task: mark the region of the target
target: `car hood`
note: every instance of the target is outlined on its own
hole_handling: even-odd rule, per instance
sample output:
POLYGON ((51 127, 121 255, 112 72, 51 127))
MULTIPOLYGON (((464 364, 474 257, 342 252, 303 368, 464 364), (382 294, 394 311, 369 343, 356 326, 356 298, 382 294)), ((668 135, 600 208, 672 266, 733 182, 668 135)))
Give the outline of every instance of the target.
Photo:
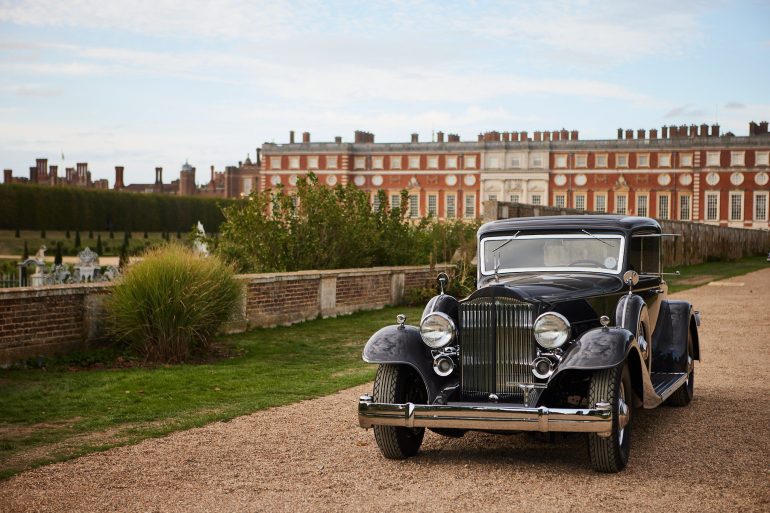
POLYGON ((507 277, 501 277, 500 283, 493 282, 473 293, 470 298, 486 295, 483 291, 491 286, 502 287, 525 300, 534 300, 552 302, 563 300, 583 298, 619 292, 623 290, 622 280, 617 276, 598 273, 582 273, 528 273, 507 277))

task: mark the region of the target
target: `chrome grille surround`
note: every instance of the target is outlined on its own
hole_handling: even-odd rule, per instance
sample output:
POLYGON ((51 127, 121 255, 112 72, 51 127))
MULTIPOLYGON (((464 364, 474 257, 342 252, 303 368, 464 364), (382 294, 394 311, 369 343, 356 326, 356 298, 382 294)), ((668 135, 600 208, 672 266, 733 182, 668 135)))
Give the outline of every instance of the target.
POLYGON ((537 383, 532 373, 531 363, 536 356, 536 346, 533 335, 533 324, 536 312, 535 305, 512 298, 504 297, 483 297, 460 303, 461 386, 463 398, 467 400, 480 401, 487 400, 490 394, 496 394, 501 400, 520 402, 524 401, 524 393, 520 385, 527 385, 537 383))

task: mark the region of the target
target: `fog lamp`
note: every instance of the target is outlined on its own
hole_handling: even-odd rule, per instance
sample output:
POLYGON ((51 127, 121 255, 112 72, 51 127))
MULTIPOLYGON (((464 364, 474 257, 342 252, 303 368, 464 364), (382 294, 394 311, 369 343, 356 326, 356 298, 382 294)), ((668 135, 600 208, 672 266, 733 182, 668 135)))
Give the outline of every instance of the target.
POLYGON ((442 356, 435 359, 434 362, 433 367, 436 374, 443 377, 447 376, 453 372, 454 368, 454 363, 452 359, 446 356, 442 356))

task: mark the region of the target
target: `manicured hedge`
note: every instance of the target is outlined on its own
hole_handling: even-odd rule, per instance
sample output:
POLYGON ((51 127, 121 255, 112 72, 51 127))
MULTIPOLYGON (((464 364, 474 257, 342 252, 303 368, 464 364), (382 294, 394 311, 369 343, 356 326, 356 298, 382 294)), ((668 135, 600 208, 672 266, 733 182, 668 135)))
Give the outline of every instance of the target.
POLYGON ((12 184, 1 184, 0 189, 0 229, 53 230, 74 230, 154 231, 189 231, 196 222, 202 222, 207 232, 216 232, 224 219, 219 205, 228 205, 236 201, 207 198, 179 197, 166 195, 94 190, 71 187, 52 187, 12 184))

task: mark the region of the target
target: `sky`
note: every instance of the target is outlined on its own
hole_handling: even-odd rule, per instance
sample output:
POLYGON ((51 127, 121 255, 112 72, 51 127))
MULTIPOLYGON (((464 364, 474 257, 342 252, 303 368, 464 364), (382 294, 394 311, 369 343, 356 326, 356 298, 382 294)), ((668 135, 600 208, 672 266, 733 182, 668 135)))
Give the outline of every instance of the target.
POLYGON ((199 184, 207 178, 211 164, 218 170, 252 157, 263 142, 287 143, 289 131, 310 132, 312 141, 352 140, 355 129, 373 132, 377 142, 404 142, 416 131, 427 142, 435 131, 460 134, 462 140, 475 140, 478 133, 488 131, 577 129, 582 139, 615 139, 617 128, 648 129, 664 125, 719 122, 723 130, 746 136, 749 121, 770 120, 770 2, 576 0, 536 1, 354 1, 126 0, 0 0, 0 168, 12 168, 15 176, 27 176, 36 158, 47 158, 61 170, 87 161, 94 179, 107 178, 113 186, 115 165, 125 166, 125 183, 154 182, 154 167, 163 166, 165 182, 175 178, 185 161, 196 167, 199 184))

